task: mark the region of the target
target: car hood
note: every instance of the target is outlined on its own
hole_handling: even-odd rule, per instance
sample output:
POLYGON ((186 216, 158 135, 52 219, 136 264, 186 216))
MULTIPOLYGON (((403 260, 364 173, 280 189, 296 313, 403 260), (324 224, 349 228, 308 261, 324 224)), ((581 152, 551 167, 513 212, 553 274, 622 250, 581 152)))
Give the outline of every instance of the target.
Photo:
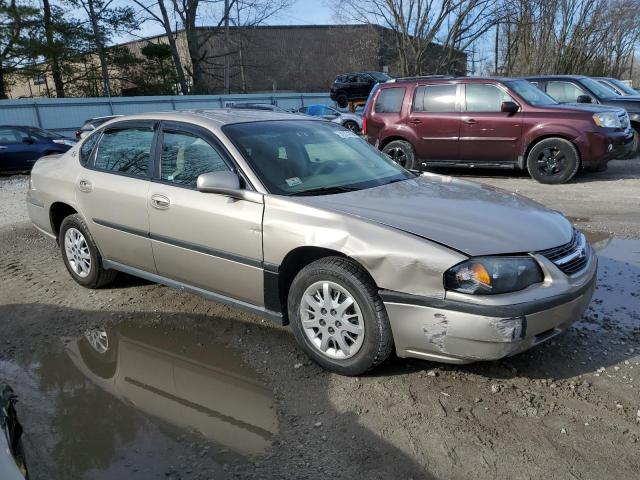
POLYGON ((427 174, 417 178, 364 190, 339 194, 296 198, 300 202, 319 208, 347 214, 394 228, 447 246, 470 256, 532 252, 559 246, 568 243, 572 236, 572 225, 564 216, 520 195, 504 191, 485 185, 438 175, 427 174))
POLYGON ((605 100, 608 105, 614 106, 625 109, 630 112, 640 112, 640 96, 622 96, 620 97, 612 98, 605 100))
POLYGON ((551 109, 562 110, 587 112, 592 113, 599 113, 607 111, 612 111, 621 112, 622 108, 623 107, 601 105, 599 104, 577 103, 562 103, 564 104, 552 105, 547 107, 551 109))

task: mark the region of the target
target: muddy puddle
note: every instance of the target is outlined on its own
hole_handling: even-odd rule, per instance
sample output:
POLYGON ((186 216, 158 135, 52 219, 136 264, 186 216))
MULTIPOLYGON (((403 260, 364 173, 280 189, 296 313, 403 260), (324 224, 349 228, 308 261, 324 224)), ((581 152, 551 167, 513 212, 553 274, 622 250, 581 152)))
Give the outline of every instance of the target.
MULTIPOLYGON (((26 432, 25 443, 31 457, 43 455, 49 457, 45 463, 59 468, 55 475, 34 478, 98 479, 103 478, 173 478, 225 478, 227 471, 264 451, 279 430, 272 391, 259 381, 252 369, 243 364, 236 351, 210 343, 205 346, 187 332, 137 325, 133 322, 119 324, 113 328, 92 330, 79 338, 61 338, 53 352, 13 361, 0 361, 0 378, 11 384, 20 395, 19 413, 26 432)), ((30 460, 30 470, 37 469, 37 460, 30 460)))
POLYGON ((612 330, 622 328, 636 330, 640 330, 640 240, 633 240, 617 238, 601 233, 592 233, 584 231, 598 256, 598 285, 592 302, 580 325, 591 328, 612 330))

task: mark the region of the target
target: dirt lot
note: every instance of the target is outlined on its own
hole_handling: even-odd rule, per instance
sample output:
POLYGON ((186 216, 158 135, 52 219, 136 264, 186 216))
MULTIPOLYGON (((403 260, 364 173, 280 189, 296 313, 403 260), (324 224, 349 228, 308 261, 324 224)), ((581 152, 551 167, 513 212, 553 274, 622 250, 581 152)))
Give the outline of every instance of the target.
POLYGON ((75 284, 65 270, 56 245, 29 226, 22 201, 28 177, 0 177, 0 383, 9 381, 20 395, 19 412, 26 431, 25 445, 33 479, 171 478, 176 479, 270 478, 437 479, 640 479, 640 161, 611 162, 609 172, 582 176, 567 186, 542 186, 527 178, 490 173, 477 180, 522 193, 568 215, 587 232, 600 253, 598 289, 586 316, 565 334, 526 353, 500 362, 457 366, 393 359, 366 377, 348 378, 326 373, 306 360, 287 329, 273 327, 254 317, 178 291, 126 277, 109 289, 89 291, 75 284), (100 355, 87 353, 85 331, 104 326, 110 347, 100 355))

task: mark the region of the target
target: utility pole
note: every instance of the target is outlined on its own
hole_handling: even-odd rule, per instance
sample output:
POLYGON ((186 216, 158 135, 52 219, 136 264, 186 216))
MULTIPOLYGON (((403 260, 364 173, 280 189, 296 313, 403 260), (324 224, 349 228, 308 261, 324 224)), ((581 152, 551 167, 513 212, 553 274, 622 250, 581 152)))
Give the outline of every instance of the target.
POLYGON ((224 15, 225 41, 224 50, 225 48, 224 77, 224 90, 225 94, 230 94, 230 67, 229 50, 230 52, 229 43, 229 19, 230 9, 229 0, 225 0, 224 15))
POLYGON ((494 74, 498 76, 499 58, 499 32, 500 22, 496 20, 495 44, 495 51, 494 74))

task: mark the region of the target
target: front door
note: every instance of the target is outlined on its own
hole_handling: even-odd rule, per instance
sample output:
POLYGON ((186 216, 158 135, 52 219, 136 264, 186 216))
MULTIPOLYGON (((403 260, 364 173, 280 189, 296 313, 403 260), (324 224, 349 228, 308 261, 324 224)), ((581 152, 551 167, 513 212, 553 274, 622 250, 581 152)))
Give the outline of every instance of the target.
POLYGON ((107 128, 102 134, 92 157, 76 179, 76 197, 81 213, 90 226, 90 230, 104 258, 149 272, 156 272, 149 237, 149 224, 147 200, 149 191, 155 130, 153 122, 121 122, 107 128))
POLYGON ((150 228, 154 257, 160 275, 197 287, 260 306, 264 303, 262 259, 262 225, 263 205, 231 198, 223 195, 199 192, 196 188, 197 177, 203 173, 232 169, 231 163, 216 139, 209 132, 178 123, 164 123, 162 130, 162 145, 155 179, 148 193, 150 228))
POLYGON ((458 84, 441 84, 439 85, 428 85, 416 87, 411 110, 407 119, 408 127, 412 129, 417 139, 415 147, 417 158, 425 161, 456 160, 460 158, 459 140, 460 132, 460 111, 458 99, 458 84))
POLYGON ((520 151, 522 128, 522 112, 511 113, 501 112, 502 102, 515 102, 507 92, 497 85, 491 84, 470 83, 465 85, 465 105, 461 121, 460 145, 462 158, 466 161, 489 163, 505 163, 516 162, 520 151))

